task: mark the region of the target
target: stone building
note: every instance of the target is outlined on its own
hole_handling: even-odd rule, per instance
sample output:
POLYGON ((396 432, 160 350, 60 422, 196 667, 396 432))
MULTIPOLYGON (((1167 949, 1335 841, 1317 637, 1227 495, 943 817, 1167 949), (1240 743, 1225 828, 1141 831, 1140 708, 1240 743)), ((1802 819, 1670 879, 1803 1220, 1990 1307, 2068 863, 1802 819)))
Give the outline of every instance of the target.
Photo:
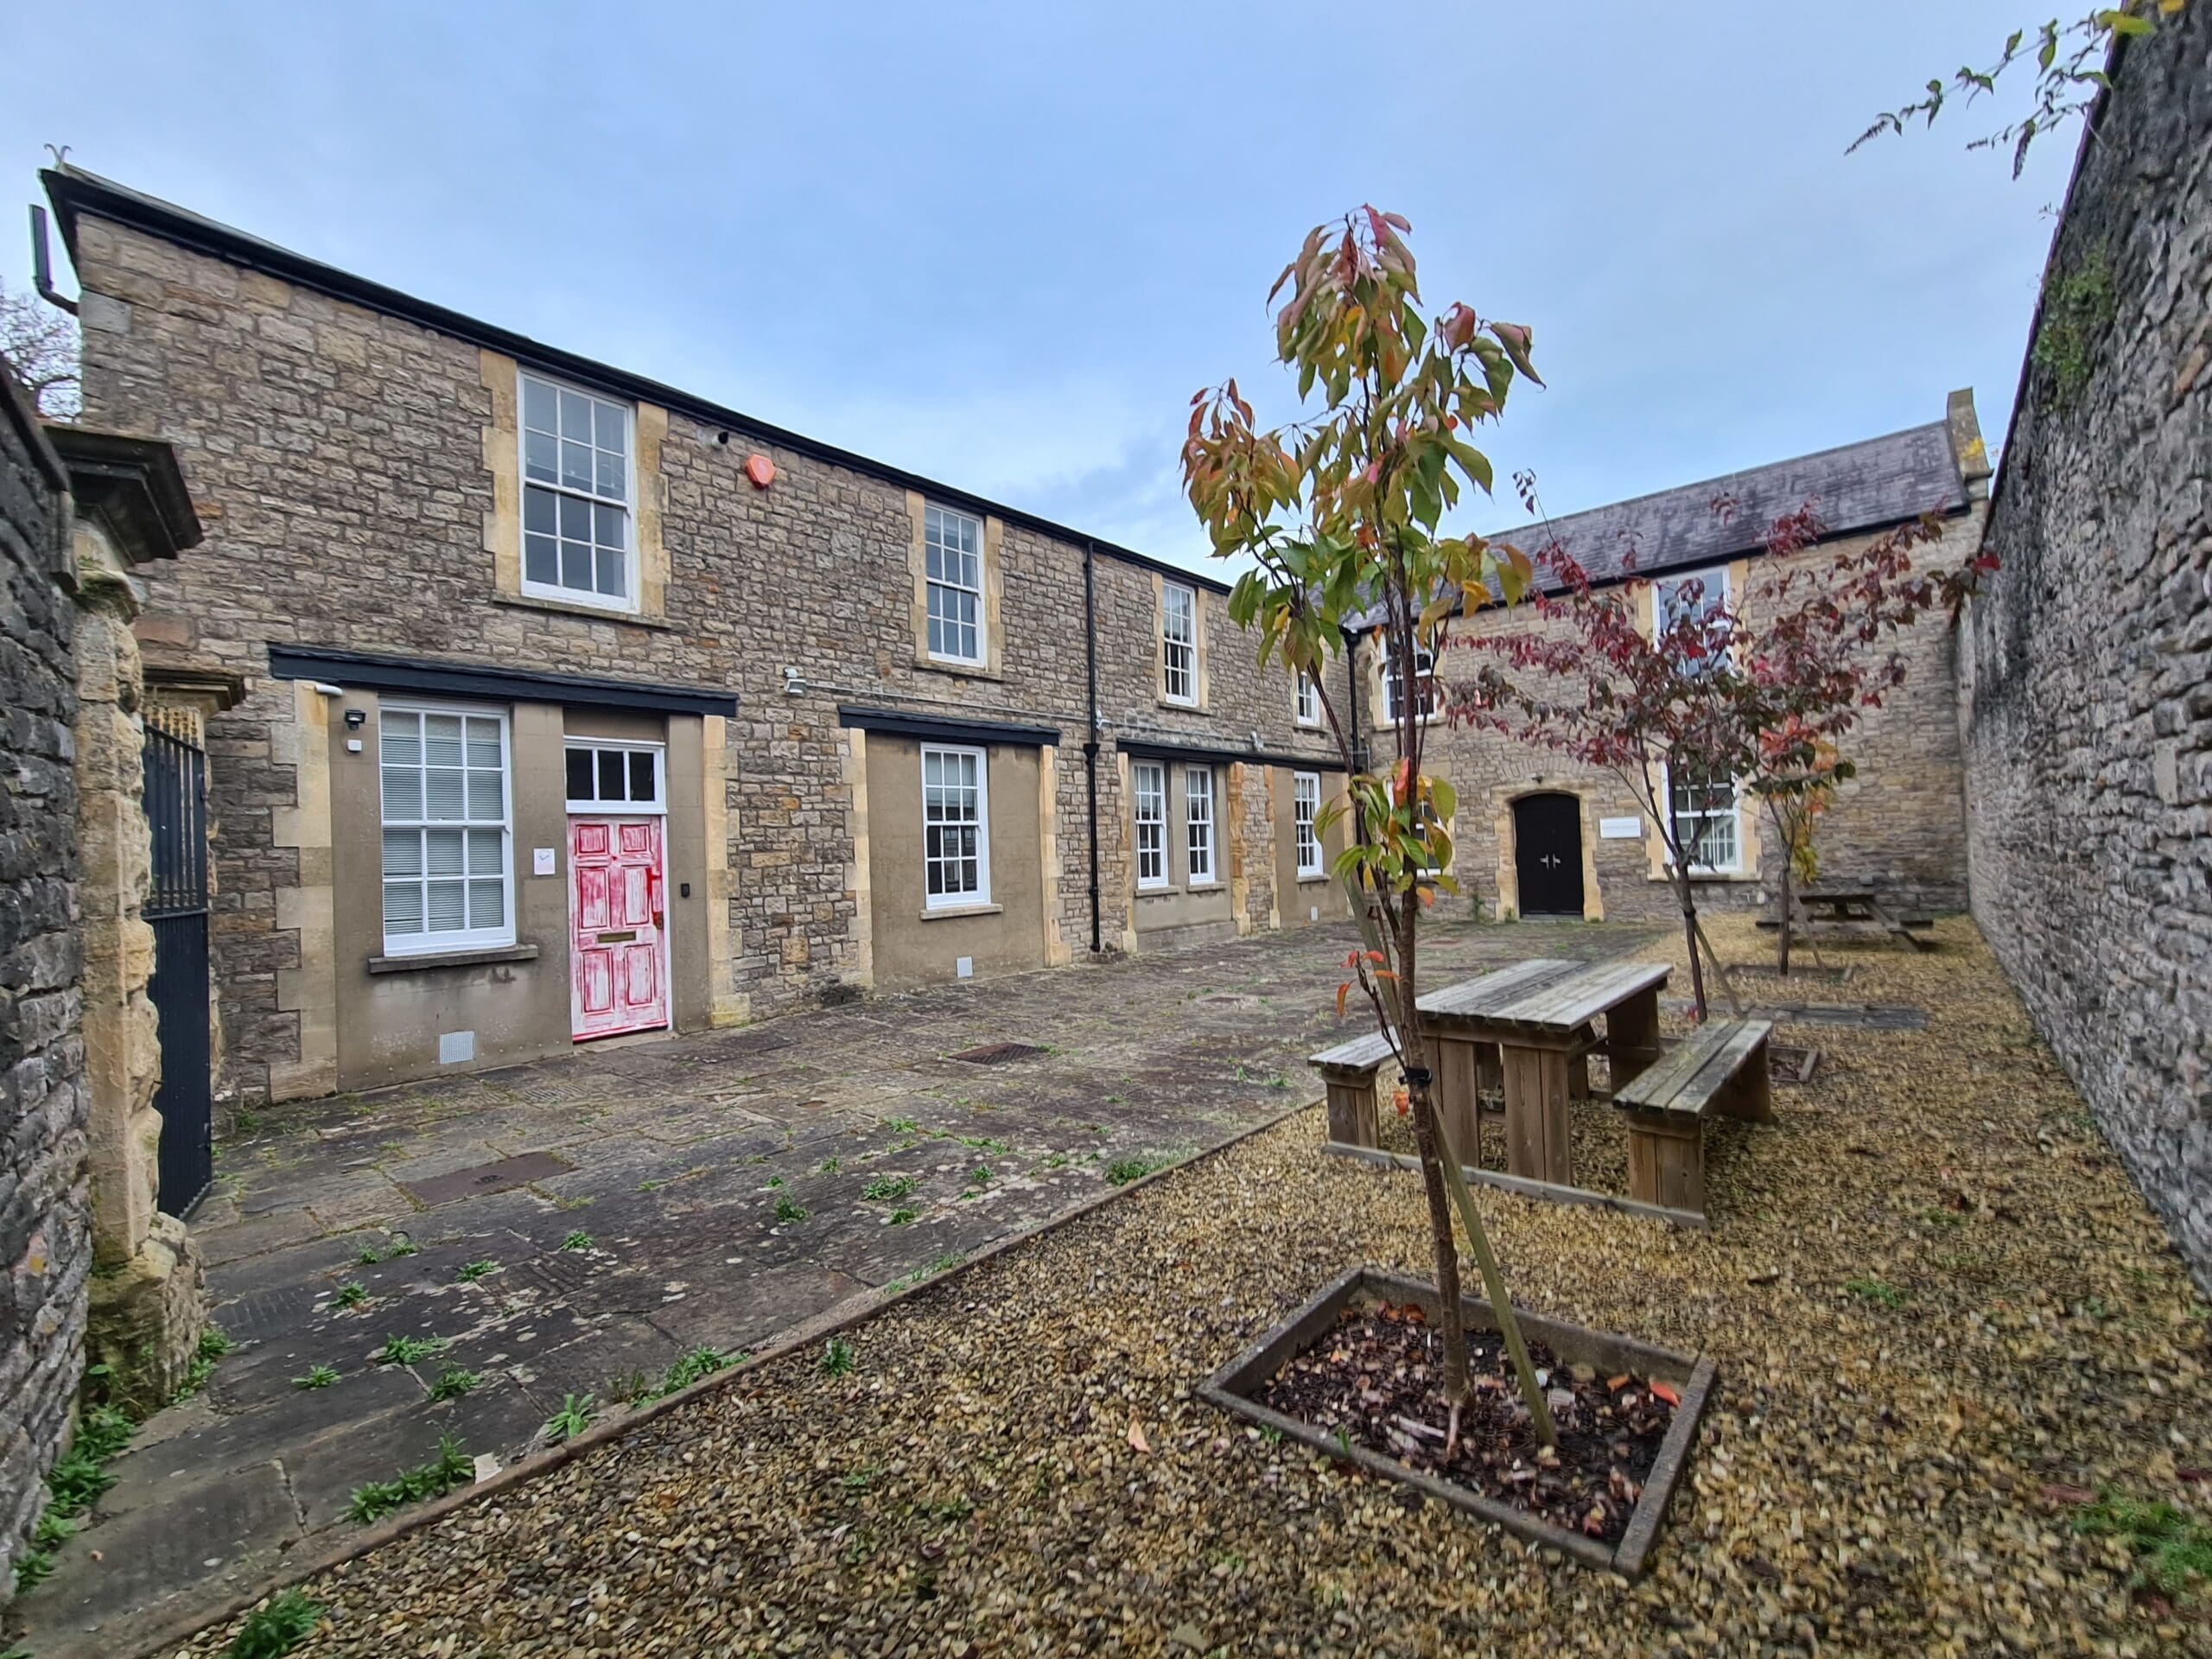
POLYGON ((1000 973, 1341 915, 1312 823, 1341 780, 1287 676, 1258 671, 1214 581, 410 297, 66 166, 44 176, 79 278, 86 420, 174 442, 207 542, 153 579, 137 636, 164 684, 232 688, 236 706, 204 709, 214 855, 213 948, 226 1078, 238 1102, 310 1096, 559 1052, 582 1039, 729 1023, 863 989, 1000 973))
MULTIPOLYGON (((1566 517, 1549 527, 1599 588, 1628 585, 1647 634, 1656 606, 1694 581, 1700 597, 1743 605, 1753 614, 1772 601, 1777 568, 1811 568, 1926 513, 1947 520, 1943 541, 1916 556, 1923 569, 1963 563, 1979 545, 1989 468, 1969 392, 1953 392, 1942 419, 1878 437, 1566 517), (1778 518, 1810 506, 1826 530, 1822 539, 1782 561, 1764 553, 1761 537, 1778 518)), ((1485 915, 1649 920, 1675 914, 1663 838, 1622 779, 1492 733, 1437 720, 1425 737, 1425 768, 1451 779, 1458 794, 1454 859, 1464 890, 1485 915)), ((1930 615, 1899 636, 1908 678, 1861 720, 1847 748, 1859 771, 1823 818, 1816 842, 1824 882, 1871 885, 1904 909, 1963 910, 1967 905, 1965 804, 1954 678, 1957 634, 1947 616, 1930 615)), ((1674 796, 1686 830, 1710 855, 1696 874, 1700 906, 1727 910, 1769 904, 1777 868, 1753 800, 1723 787, 1674 796)), ((1360 642, 1361 725, 1394 749, 1397 705, 1373 639, 1360 642)), ((1526 608, 1484 610, 1453 624, 1436 677, 1446 687, 1471 653, 1450 638, 1556 626, 1526 608)), ((1511 537, 1532 551, 1542 531, 1511 537)))
POLYGON ((161 1065, 153 1010, 146 996, 151 938, 140 913, 149 869, 140 773, 140 678, 130 631, 135 570, 197 535, 173 460, 161 444, 41 424, 12 376, 0 365, 0 1599, 14 1584, 10 1570, 45 1505, 44 1477, 66 1448, 88 1353, 110 1367, 106 1392, 122 1400, 161 1400, 181 1381, 200 1332, 200 1264, 180 1222, 157 1210, 159 1117, 151 1108, 161 1065))
POLYGON ((1961 668, 1974 915, 2040 1029, 2208 1291, 2212 1293, 2212 7, 2191 5, 2143 37, 2120 39, 2056 234, 1986 537, 2002 567, 1969 610, 1961 668))

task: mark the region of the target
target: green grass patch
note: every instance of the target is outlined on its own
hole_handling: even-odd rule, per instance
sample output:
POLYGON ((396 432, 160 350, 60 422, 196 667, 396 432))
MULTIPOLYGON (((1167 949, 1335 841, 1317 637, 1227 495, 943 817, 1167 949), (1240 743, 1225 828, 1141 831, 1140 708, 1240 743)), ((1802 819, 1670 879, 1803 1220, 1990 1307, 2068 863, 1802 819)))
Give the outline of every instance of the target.
POLYGON ((2129 1583, 2134 1587, 2148 1586, 2169 1596, 2178 1596, 2196 1583, 2212 1580, 2212 1527, 2164 1502, 2142 1503, 2107 1493, 2075 1516, 2075 1529, 2087 1535, 2118 1536, 2125 1541, 2137 1564, 2129 1583))
POLYGON ((1878 1279, 1866 1278, 1854 1278, 1844 1281, 1844 1288, 1853 1295, 1889 1310, 1902 1308, 1905 1300, 1904 1294, 1878 1279))

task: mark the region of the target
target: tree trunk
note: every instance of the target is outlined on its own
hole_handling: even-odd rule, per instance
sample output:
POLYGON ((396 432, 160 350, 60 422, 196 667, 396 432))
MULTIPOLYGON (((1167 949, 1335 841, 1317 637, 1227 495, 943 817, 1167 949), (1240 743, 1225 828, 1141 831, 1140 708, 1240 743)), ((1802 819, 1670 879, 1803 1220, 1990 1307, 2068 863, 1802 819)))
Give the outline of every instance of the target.
POLYGON ((1699 933, 1694 900, 1691 897, 1685 880, 1680 895, 1689 963, 1695 1022, 1704 1024, 1709 1015, 1700 950, 1699 933))
POLYGON ((1408 1100, 1421 1166, 1440 1307, 1440 1326, 1445 1346, 1445 1393, 1456 1408, 1470 1391, 1467 1348, 1462 1313, 1458 1254, 1452 1233, 1451 1209, 1441 1165, 1446 1154, 1444 1138, 1435 1116, 1429 1053, 1420 1035, 1415 968, 1418 919, 1418 895, 1408 893, 1402 900, 1407 913, 1389 915, 1397 946, 1397 1023, 1408 1100))
POLYGON ((1786 844, 1782 862, 1780 883, 1781 912, 1778 935, 1777 973, 1780 978, 1786 980, 1789 973, 1793 913, 1793 860, 1786 844))

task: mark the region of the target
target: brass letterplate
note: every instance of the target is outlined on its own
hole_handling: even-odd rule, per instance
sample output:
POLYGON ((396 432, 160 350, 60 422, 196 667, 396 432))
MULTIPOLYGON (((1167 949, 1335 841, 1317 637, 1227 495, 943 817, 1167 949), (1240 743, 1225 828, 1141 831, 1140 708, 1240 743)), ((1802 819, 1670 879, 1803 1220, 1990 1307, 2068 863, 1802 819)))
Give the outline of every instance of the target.
POLYGON ((634 942, 638 937, 635 930, 621 931, 601 932, 597 935, 597 942, 601 944, 634 942))

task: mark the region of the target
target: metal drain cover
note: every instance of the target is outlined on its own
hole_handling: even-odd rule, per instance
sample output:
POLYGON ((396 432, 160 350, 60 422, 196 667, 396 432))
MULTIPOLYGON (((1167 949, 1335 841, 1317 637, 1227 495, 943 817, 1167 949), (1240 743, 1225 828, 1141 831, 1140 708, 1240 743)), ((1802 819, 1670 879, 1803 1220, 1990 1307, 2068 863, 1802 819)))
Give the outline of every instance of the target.
POLYGON ((950 1059, 982 1065, 996 1065, 1040 1056, 1048 1052, 1044 1046, 1009 1042, 1001 1042, 981 1046, 950 1054, 950 1059))
POLYGON ((540 1152, 524 1154, 486 1165, 467 1167, 420 1181, 404 1184, 407 1191, 421 1204, 430 1206, 466 1198, 500 1192, 569 1171, 573 1166, 552 1154, 540 1152))

